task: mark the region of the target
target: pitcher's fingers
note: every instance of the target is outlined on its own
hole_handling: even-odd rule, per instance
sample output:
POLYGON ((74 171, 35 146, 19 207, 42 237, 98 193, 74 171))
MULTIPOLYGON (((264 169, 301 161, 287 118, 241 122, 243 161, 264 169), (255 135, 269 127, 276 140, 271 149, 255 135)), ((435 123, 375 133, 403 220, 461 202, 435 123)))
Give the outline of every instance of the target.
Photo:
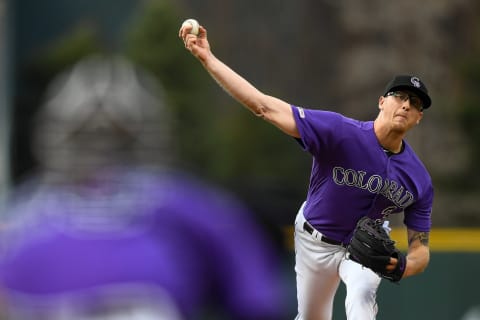
POLYGON ((394 271, 397 265, 398 261, 398 259, 391 257, 390 260, 389 264, 386 266, 386 270, 389 272, 390 272, 394 271))
POLYGON ((197 36, 196 36, 192 34, 187 34, 184 39, 184 43, 186 48, 191 51, 193 45, 196 45, 197 40, 197 36))
POLYGON ((200 25, 199 28, 199 30, 198 37, 202 38, 206 38, 207 36, 207 31, 204 27, 200 25))

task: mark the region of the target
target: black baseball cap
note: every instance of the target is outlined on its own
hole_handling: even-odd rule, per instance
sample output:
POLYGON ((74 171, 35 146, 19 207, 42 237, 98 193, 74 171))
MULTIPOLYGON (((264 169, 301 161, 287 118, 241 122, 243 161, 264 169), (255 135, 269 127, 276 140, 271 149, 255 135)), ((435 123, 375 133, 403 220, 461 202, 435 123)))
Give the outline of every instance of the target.
POLYGON ((402 89, 411 91, 418 95, 418 97, 422 100, 424 109, 429 108, 431 104, 431 99, 429 95, 428 96, 428 91, 425 85, 418 77, 410 75, 397 75, 388 83, 385 89, 384 96, 391 91, 402 90, 402 89))

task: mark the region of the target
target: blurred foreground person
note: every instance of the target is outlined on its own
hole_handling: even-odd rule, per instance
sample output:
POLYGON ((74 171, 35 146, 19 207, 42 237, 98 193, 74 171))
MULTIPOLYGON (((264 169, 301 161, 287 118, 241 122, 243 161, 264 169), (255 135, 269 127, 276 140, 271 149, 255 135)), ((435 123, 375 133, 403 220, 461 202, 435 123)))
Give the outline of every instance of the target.
POLYGON ((168 128, 170 123, 160 87, 147 74, 120 58, 108 59, 93 57, 80 62, 53 82, 45 103, 37 119, 34 148, 41 167, 37 174, 18 188, 12 195, 1 240, 0 275, 0 300, 5 305, 3 319, 23 320, 130 319, 147 320, 208 319, 212 315, 226 319, 282 319, 282 285, 279 275, 279 264, 272 247, 245 207, 231 196, 188 175, 172 169, 171 138, 168 128))

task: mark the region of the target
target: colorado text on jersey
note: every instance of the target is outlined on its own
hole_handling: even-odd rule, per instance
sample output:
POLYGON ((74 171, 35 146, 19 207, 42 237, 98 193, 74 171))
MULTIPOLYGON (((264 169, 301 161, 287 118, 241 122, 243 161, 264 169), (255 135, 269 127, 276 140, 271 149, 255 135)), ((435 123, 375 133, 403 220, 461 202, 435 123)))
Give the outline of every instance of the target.
POLYGON ((358 188, 366 190, 373 194, 379 194, 383 195, 390 200, 397 206, 404 209, 414 202, 414 195, 399 183, 393 180, 385 179, 375 173, 371 175, 366 179, 367 172, 344 168, 336 166, 332 171, 332 177, 334 182, 338 185, 344 185, 358 188))

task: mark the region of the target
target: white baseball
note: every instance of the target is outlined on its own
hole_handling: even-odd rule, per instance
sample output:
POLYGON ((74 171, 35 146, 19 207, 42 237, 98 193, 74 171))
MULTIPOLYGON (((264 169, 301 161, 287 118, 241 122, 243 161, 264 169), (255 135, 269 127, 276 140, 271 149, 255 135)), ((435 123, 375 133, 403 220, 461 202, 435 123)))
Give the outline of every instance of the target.
POLYGON ((182 27, 188 25, 189 23, 192 27, 190 34, 198 35, 199 31, 199 24, 197 20, 193 19, 188 19, 183 22, 182 27))

